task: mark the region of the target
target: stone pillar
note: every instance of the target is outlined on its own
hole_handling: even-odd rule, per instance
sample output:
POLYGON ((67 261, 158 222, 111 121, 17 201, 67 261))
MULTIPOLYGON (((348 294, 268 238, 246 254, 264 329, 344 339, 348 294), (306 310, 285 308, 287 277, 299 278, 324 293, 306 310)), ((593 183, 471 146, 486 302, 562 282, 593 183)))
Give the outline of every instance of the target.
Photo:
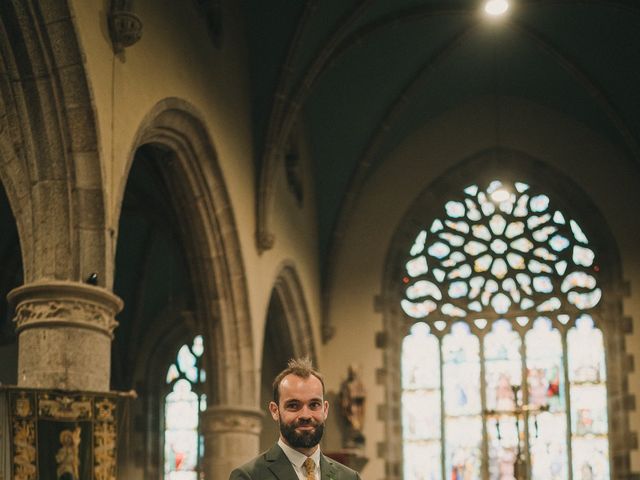
POLYGON ((233 469, 245 463, 259 453, 259 444, 263 413, 257 409, 232 406, 213 405, 208 408, 201 417, 202 425, 202 431, 205 441, 204 473, 206 479, 226 479, 233 469))
POLYGON ((67 281, 48 281, 25 285, 12 290, 8 295, 9 303, 15 307, 16 314, 14 319, 18 336, 18 386, 36 388, 105 392, 110 388, 111 344, 116 323, 114 316, 122 309, 123 303, 118 297, 106 289, 82 283, 67 281))

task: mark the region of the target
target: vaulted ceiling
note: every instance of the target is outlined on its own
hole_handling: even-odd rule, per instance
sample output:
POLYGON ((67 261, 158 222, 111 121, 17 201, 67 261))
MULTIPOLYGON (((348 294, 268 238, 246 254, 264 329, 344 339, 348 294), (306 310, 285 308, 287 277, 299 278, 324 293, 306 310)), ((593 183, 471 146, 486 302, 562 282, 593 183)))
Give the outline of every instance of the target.
POLYGON ((303 123, 311 148, 317 198, 321 262, 333 246, 333 236, 350 207, 346 200, 353 197, 372 172, 395 146, 420 126, 479 96, 520 97, 556 110, 597 131, 635 160, 640 160, 640 3, 635 0, 512 0, 505 18, 490 18, 483 14, 481 0, 269 0, 246 0, 245 5, 250 51, 254 137, 258 163, 264 167, 273 151, 273 143, 285 141, 294 121, 303 123))

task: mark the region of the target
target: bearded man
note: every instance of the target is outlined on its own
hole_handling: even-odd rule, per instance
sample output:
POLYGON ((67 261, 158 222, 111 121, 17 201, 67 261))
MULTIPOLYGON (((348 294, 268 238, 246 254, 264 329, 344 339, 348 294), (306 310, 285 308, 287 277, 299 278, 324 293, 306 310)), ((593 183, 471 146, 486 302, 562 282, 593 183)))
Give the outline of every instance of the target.
POLYGON ((358 473, 339 463, 323 455, 320 450, 319 443, 322 437, 330 403, 324 399, 324 382, 321 374, 313 368, 309 359, 289 360, 288 367, 277 375, 273 383, 273 399, 268 406, 271 416, 279 424, 280 434, 278 442, 270 449, 243 466, 235 469, 228 480, 360 480, 358 473))

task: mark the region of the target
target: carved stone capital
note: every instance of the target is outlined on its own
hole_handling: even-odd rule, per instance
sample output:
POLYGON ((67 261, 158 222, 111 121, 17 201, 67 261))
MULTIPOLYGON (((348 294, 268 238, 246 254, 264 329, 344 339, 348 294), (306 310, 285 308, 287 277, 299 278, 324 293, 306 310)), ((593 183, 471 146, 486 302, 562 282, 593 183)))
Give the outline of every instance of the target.
POLYGON ((43 328, 65 326, 92 330, 100 332, 112 338, 114 328, 118 325, 114 317, 124 307, 121 299, 106 289, 99 287, 76 282, 53 281, 35 283, 19 287, 11 291, 7 297, 10 304, 15 307, 15 317, 16 329, 18 333, 26 329, 37 327, 43 328))
POLYGON ((218 405, 208 406, 202 417, 203 421, 203 432, 205 435, 214 435, 224 433, 241 433, 255 435, 259 435, 262 428, 262 424, 263 412, 257 409, 232 406, 218 405))

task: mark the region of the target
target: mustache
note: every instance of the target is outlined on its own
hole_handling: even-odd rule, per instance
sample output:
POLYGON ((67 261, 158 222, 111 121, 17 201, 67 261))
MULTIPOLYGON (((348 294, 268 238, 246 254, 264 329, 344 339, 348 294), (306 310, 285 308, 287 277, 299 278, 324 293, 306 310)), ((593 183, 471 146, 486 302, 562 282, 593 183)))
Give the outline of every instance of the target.
POLYGON ((320 423, 314 419, 308 418, 310 419, 306 419, 302 418, 304 419, 299 419, 293 423, 294 428, 295 427, 306 426, 312 426, 316 427, 320 425, 320 423))

